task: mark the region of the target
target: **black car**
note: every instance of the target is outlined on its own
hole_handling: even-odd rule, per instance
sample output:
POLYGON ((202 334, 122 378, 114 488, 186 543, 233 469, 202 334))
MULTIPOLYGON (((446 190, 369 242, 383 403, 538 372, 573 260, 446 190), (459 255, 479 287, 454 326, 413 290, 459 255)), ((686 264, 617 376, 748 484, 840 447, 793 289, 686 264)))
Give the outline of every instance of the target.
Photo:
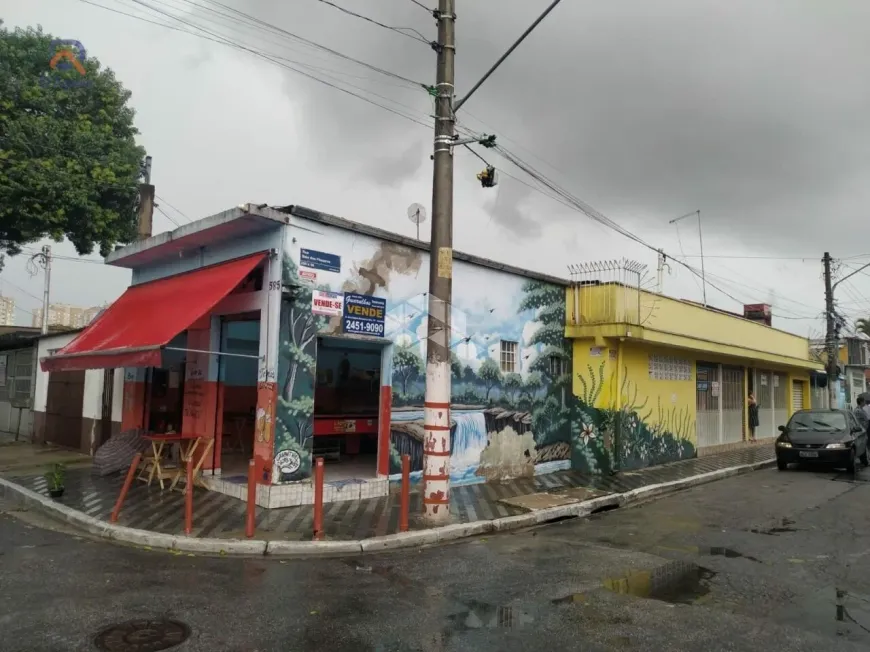
POLYGON ((775 448, 778 468, 782 471, 787 469, 789 463, 823 463, 838 468, 844 468, 849 472, 854 472, 859 459, 862 465, 868 466, 867 430, 858 421, 851 411, 835 409, 814 409, 794 412, 787 425, 778 427, 781 432, 775 443, 775 448))

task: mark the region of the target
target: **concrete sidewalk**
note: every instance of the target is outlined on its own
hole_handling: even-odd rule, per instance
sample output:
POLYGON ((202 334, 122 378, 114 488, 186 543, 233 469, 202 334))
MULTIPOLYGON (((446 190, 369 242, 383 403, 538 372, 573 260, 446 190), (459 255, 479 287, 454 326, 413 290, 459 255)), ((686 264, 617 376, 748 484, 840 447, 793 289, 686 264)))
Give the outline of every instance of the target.
MULTIPOLYGON (((0 470, 0 485, 2 494, 48 512, 68 522, 99 535, 131 543, 193 551, 233 554, 315 554, 364 551, 434 543, 488 532, 519 528, 564 517, 580 516, 774 464, 774 451, 769 442, 728 452, 605 477, 566 471, 506 482, 455 487, 452 491, 451 524, 434 528, 414 516, 421 512, 421 494, 411 494, 411 532, 398 532, 399 495, 372 499, 324 504, 325 542, 312 542, 312 506, 257 510, 256 540, 242 540, 246 505, 233 497, 197 489, 194 495, 194 529, 190 537, 183 535, 183 494, 136 482, 129 493, 117 526, 107 522, 123 480, 121 476, 97 478, 86 468, 68 470, 65 496, 58 500, 50 500, 42 473, 23 474, 24 465, 11 465, 13 474, 0 470)), ((39 459, 39 453, 27 453, 29 460, 39 459)), ((0 447, 0 469, 5 451, 0 447)))

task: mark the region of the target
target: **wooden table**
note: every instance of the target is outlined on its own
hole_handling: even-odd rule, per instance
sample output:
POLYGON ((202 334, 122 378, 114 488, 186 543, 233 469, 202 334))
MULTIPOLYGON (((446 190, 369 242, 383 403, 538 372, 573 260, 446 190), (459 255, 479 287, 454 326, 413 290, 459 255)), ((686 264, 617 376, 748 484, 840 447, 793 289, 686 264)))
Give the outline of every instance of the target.
POLYGON ((164 480, 171 480, 170 489, 173 489, 185 474, 185 464, 190 460, 195 460, 194 475, 196 477, 213 445, 215 439, 189 434, 180 433, 176 434, 147 434, 142 437, 151 444, 152 456, 139 476, 141 480, 146 481, 149 486, 156 476, 160 484, 161 490, 164 489, 164 480), (178 444, 181 450, 180 455, 180 464, 174 467, 168 467, 164 465, 164 452, 167 445, 178 444), (205 440, 205 444, 201 446, 200 442, 205 440), (201 451, 197 456, 197 451, 201 449, 201 451))

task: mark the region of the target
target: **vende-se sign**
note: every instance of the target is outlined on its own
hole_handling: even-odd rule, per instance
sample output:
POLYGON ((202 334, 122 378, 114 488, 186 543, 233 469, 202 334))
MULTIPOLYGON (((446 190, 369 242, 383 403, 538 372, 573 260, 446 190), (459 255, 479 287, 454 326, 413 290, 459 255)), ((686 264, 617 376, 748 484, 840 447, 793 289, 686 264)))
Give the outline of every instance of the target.
POLYGON ((314 290, 312 293, 312 313, 316 315, 331 316, 343 316, 344 297, 341 293, 327 292, 329 291, 314 290))

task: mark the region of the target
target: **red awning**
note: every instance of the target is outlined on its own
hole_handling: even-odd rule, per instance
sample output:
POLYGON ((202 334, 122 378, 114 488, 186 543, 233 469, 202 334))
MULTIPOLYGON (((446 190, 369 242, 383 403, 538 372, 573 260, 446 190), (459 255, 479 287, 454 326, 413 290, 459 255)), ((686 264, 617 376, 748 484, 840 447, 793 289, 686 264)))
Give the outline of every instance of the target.
POLYGON ((72 341, 57 354, 41 359, 43 372, 107 368, 160 366, 161 360, 161 347, 165 346, 176 336, 206 314, 238 285, 266 257, 265 252, 250 256, 131 287, 114 303, 72 341))

